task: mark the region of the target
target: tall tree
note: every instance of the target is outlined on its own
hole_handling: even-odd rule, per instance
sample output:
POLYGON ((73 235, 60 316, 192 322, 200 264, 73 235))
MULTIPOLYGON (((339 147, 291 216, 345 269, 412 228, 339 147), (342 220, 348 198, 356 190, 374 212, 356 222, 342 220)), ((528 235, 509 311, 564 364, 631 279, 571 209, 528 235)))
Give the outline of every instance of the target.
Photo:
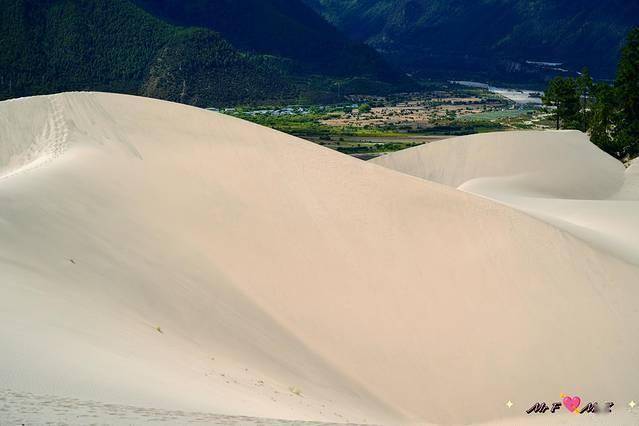
POLYGON ((626 45, 623 49, 617 72, 617 78, 615 84, 615 88, 619 104, 619 121, 616 127, 616 136, 623 147, 623 151, 626 156, 633 156, 639 153, 639 27, 631 31, 628 36, 626 45))
POLYGON ((576 83, 580 99, 581 131, 586 132, 589 127, 589 117, 591 106, 591 100, 594 83, 588 68, 584 68, 576 81, 576 83))
POLYGON ((591 141, 604 151, 619 159, 623 156, 621 147, 613 136, 614 126, 617 119, 616 94, 613 87, 604 83, 599 83, 594 85, 592 92, 593 98, 590 125, 590 135, 591 141))
POLYGON ((570 78, 557 77, 550 81, 549 85, 542 99, 544 104, 553 108, 555 113, 556 127, 558 131, 563 125, 563 128, 573 128, 577 122, 580 108, 580 103, 579 96, 577 92, 577 85, 574 79, 570 78))

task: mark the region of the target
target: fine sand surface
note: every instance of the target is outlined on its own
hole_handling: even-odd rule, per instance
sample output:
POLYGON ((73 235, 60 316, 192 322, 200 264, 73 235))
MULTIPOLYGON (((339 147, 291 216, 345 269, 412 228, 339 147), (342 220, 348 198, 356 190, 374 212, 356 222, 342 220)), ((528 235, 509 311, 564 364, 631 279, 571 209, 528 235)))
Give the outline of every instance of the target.
POLYGON ((411 175, 457 188, 461 190, 490 198, 521 210, 563 229, 595 246, 629 262, 639 265, 639 164, 635 164, 627 169, 619 162, 599 149, 589 141, 587 135, 577 131, 532 131, 492 133, 447 139, 446 143, 437 142, 384 156, 371 162, 411 175))
POLYGON ((0 419, 3 425, 37 425, 41 424, 56 425, 110 425, 121 426, 142 425, 156 426, 177 425, 213 425, 236 426, 318 426, 343 425, 346 423, 307 422, 240 416, 232 416, 201 412, 192 412, 180 410, 171 410, 115 404, 110 404, 73 398, 0 390, 0 419))
MULTIPOLYGON (((137 97, 95 93, 73 93, 0 102, 0 342, 0 419, 46 419, 46 405, 25 401, 43 395, 58 412, 92 405, 101 422, 109 423, 109 412, 152 412, 170 423, 175 413, 215 413, 209 424, 231 423, 223 416, 382 424, 421 423, 573 424, 575 417, 565 412, 528 419, 524 412, 534 401, 557 401, 561 392, 580 395, 584 400, 615 401, 619 408, 610 424, 637 424, 637 417, 625 407, 630 399, 638 400, 639 269, 625 249, 634 243, 620 229, 604 234, 600 222, 591 240, 552 220, 540 220, 488 192, 503 188, 504 197, 609 200, 614 205, 636 201, 637 175, 595 152, 576 134, 554 134, 559 142, 576 146, 564 154, 579 156, 569 170, 589 180, 581 187, 578 177, 565 183, 535 166, 572 161, 554 156, 517 162, 492 156, 434 167, 435 183, 354 159, 290 136, 209 111, 137 97), (515 181, 488 183, 482 198, 455 188, 492 175, 481 168, 483 158, 515 181)), ((462 149, 441 158, 463 158, 471 153, 462 149)), ((592 416, 594 424, 606 424, 603 416, 592 416)), ((531 144, 538 138, 521 134, 531 144)))

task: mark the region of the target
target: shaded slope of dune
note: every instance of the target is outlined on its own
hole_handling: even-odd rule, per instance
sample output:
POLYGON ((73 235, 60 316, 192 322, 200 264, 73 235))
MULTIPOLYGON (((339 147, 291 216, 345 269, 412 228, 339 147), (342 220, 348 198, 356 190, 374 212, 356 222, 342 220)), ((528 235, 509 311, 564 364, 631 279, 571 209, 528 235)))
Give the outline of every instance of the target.
POLYGON ((420 421, 448 424, 501 419, 515 415, 503 405, 509 399, 522 406, 531 401, 553 399, 569 385, 591 399, 624 398, 638 389, 627 368, 639 358, 639 343, 627 338, 639 332, 639 315, 633 301, 639 296, 637 268, 593 248, 561 230, 492 201, 362 162, 275 131, 208 111, 136 97, 93 93, 73 93, 0 103, 2 149, 0 163, 0 273, 3 279, 0 302, 0 381, 15 390, 66 395, 109 402, 279 418, 386 423, 420 421))

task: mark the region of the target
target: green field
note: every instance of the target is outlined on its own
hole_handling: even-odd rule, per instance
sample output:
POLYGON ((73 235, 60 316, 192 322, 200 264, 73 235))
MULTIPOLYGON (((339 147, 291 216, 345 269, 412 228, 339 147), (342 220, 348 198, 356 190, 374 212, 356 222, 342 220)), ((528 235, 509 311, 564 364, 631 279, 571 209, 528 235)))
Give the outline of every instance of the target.
POLYGON ((531 117, 535 111, 532 109, 508 109, 506 110, 488 111, 471 115, 461 116, 458 120, 463 122, 488 121, 500 121, 505 119, 520 118, 531 117))

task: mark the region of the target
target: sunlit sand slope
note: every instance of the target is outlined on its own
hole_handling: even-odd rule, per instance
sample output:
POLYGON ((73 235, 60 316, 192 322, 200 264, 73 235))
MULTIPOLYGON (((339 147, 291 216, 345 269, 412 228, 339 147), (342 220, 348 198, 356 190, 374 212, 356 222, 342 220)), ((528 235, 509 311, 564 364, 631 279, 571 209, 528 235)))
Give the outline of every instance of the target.
MULTIPOLYGON (((637 376, 630 373, 639 357, 638 269, 556 227, 496 202, 350 158, 296 138, 219 114, 175 104, 128 96, 92 93, 76 93, 0 102, 0 278, 0 384, 17 392, 63 396, 106 403, 261 417, 387 424, 406 421, 452 424, 499 420, 523 414, 523 406, 538 400, 555 400, 560 392, 579 392, 585 399, 623 399, 637 392, 637 376), (503 404, 509 399, 518 405, 514 412, 503 404)), ((589 190, 605 198, 625 175, 610 162, 600 167, 608 182, 589 190)))

